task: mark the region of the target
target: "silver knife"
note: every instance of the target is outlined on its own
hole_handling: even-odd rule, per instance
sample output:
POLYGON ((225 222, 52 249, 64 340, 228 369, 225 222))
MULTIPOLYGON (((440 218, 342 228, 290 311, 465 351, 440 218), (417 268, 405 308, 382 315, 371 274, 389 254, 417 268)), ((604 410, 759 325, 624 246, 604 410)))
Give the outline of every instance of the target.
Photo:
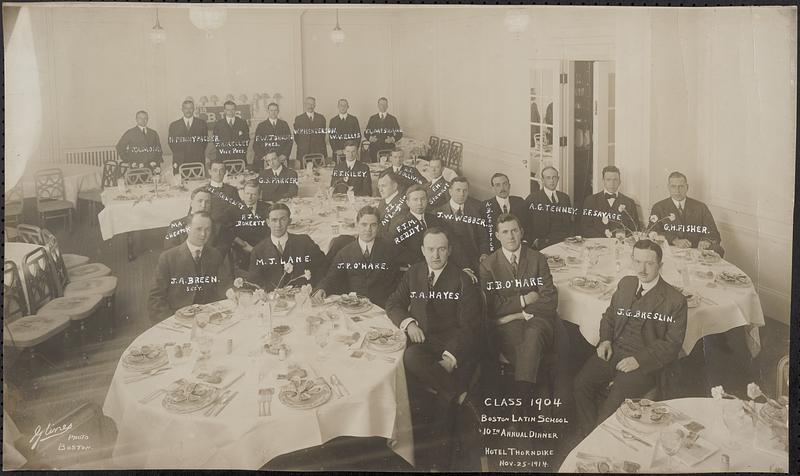
POLYGON ((337 384, 336 381, 335 375, 331 375, 329 379, 332 385, 333 383, 332 387, 335 391, 339 398, 341 398, 344 396, 343 393, 337 384))
POLYGON ((349 390, 345 387, 339 378, 334 374, 333 376, 332 374, 332 381, 342 390, 349 396, 350 394, 349 390))
POLYGON ((214 417, 218 416, 221 411, 237 396, 239 392, 237 391, 230 395, 219 407, 213 415, 214 417))
POLYGON ((208 409, 204 413, 205 416, 211 416, 215 408, 229 395, 230 391, 225 391, 220 393, 212 402, 208 409))
POLYGON ((601 424, 601 428, 607 432, 613 437, 619 441, 626 446, 638 452, 638 449, 624 440, 624 438, 618 435, 612 431, 607 427, 606 426, 601 424))
POLYGON ((229 388, 242 377, 246 374, 243 371, 240 375, 235 378, 230 382, 226 385, 219 390, 225 390, 229 388))

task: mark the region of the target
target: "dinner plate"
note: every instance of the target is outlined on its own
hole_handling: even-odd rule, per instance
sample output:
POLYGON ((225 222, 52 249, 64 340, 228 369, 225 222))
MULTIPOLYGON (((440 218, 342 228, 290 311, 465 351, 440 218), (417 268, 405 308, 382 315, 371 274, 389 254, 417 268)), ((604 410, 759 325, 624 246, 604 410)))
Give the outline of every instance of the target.
POLYGON ((715 278, 716 282, 725 286, 734 287, 740 287, 745 288, 750 286, 751 284, 749 277, 741 273, 724 271, 717 274, 715 278))
POLYGON ((344 295, 340 298, 337 304, 340 309, 346 313, 355 314, 366 312, 372 308, 372 304, 368 298, 362 296, 354 297, 344 295))
POLYGON ((281 336, 285 335, 291 332, 291 326, 287 325, 277 325, 279 326, 275 326, 272 330, 276 335, 281 336))
POLYGON ((552 269, 555 269, 565 267, 566 265, 565 259, 557 255, 552 256, 548 256, 547 259, 548 266, 552 269))
POLYGON ((665 404, 644 399, 626 399, 616 412, 617 418, 621 422, 640 431, 651 432, 665 427, 671 423, 672 417, 670 408, 665 404))
POLYGON ((179 309, 175 313, 175 318, 181 321, 190 321, 194 319, 197 314, 204 311, 204 306, 197 304, 192 304, 179 309))
POLYGON ((208 384, 200 382, 185 382, 173 391, 166 393, 162 401, 162 406, 168 411, 181 414, 195 412, 209 406, 216 398, 219 392, 218 389, 208 384))
POLYGON ((566 264, 571 265, 580 265, 583 261, 583 260, 577 257, 571 256, 567 256, 566 259, 566 264))
POLYGON ((712 250, 703 250, 699 256, 699 260, 701 263, 712 264, 719 263, 722 259, 719 254, 712 250))
POLYGON ((391 329, 383 329, 373 328, 367 333, 366 338, 367 347, 375 351, 387 353, 395 352, 404 348, 406 340, 405 335, 402 331, 391 329))
POLYGON ((581 244, 585 242, 585 239, 581 237, 568 237, 563 240, 567 243, 576 244, 581 244))
POLYGON ((278 396, 281 403, 290 408, 307 410, 318 407, 326 403, 331 398, 332 392, 330 387, 323 378, 317 378, 315 379, 295 379, 282 387, 278 396))
POLYGON ((126 369, 138 372, 146 372, 165 365, 168 361, 168 357, 163 346, 151 345, 144 345, 131 348, 122 359, 122 364, 126 369))
POLYGON ((569 286, 581 292, 593 294, 600 293, 607 289, 607 285, 598 279, 583 277, 574 277, 569 280, 569 286))

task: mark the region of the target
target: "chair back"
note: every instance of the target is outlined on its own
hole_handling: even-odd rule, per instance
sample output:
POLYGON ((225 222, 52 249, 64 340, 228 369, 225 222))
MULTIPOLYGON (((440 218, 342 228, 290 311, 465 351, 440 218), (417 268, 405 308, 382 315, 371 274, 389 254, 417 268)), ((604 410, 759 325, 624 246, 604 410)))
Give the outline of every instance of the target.
POLYGON ((240 159, 231 159, 223 161, 228 175, 235 175, 244 173, 246 168, 246 164, 244 160, 240 159))
POLYGON ((3 317, 6 324, 9 324, 19 318, 29 315, 27 303, 25 299, 22 283, 17 266, 13 261, 6 260, 4 263, 4 276, 3 317))
POLYGON ((451 145, 450 141, 447 139, 441 139, 440 144, 438 150, 436 154, 431 154, 432 159, 434 157, 439 158, 445 163, 449 154, 451 145))
POLYGON ((322 166, 324 162, 324 155, 320 153, 312 153, 308 154, 305 154, 302 159, 302 165, 305 169, 307 163, 311 162, 316 166, 322 166))
POLYGON ((179 174, 182 180, 188 180, 192 179, 205 178, 205 165, 201 162, 191 162, 179 165, 179 174))
POLYGON ((429 139, 429 143, 430 151, 429 153, 431 157, 435 157, 438 152, 438 149, 440 144, 440 140, 441 139, 436 136, 431 135, 429 139))
POLYGON ((777 400, 784 396, 789 397, 789 381, 790 377, 789 356, 782 356, 777 365, 777 371, 776 386, 775 399, 777 400))
POLYGON ((386 161, 388 161, 390 156, 393 149, 382 149, 377 152, 377 158, 380 163, 381 158, 385 157, 386 161))
POLYGON ((67 284, 68 280, 68 272, 56 237, 48 229, 42 229, 42 235, 44 239, 44 245, 49 254, 54 267, 57 289, 57 295, 59 296, 63 295, 63 291, 67 284))
POLYGON ((62 169, 52 168, 39 171, 34 174, 34 178, 37 204, 51 200, 65 200, 65 187, 62 169))
POLYGON ((104 189, 107 187, 112 187, 117 185, 118 170, 119 168, 116 161, 110 160, 104 163, 102 175, 101 188, 104 189))
POLYGON ((338 194, 347 194, 349 187, 347 183, 342 181, 338 181, 340 182, 335 183, 333 187, 333 193, 338 194))
POLYGON ((461 168, 463 152, 463 143, 454 141, 451 143, 450 152, 445 165, 455 170, 460 174, 461 172, 461 168))
POLYGON ((152 177, 152 171, 148 168, 136 168, 134 169, 130 169, 125 172, 125 181, 127 185, 137 185, 149 183, 152 177))
POLYGON ((16 227, 19 234, 20 240, 25 243, 33 244, 43 246, 45 243, 44 238, 42 234, 42 229, 38 226, 26 224, 20 224, 16 227))
POLYGON ((52 263, 48 254, 45 248, 39 248, 26 255, 24 259, 23 272, 25 284, 28 293, 29 309, 30 313, 35 314, 45 304, 56 296, 56 287, 52 270, 52 263))

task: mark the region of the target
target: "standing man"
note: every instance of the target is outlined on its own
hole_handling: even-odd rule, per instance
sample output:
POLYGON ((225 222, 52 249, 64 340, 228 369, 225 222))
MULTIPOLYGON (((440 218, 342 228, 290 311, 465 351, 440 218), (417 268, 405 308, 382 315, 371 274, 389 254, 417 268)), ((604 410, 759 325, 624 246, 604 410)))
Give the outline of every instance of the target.
POLYGON ((579 222, 582 237, 590 238, 606 237, 606 229, 610 232, 623 228, 620 222, 630 229, 636 231, 639 227, 638 213, 634 200, 618 191, 621 184, 621 177, 620 170, 614 165, 604 167, 602 171, 604 190, 590 196, 585 199, 579 222))
POLYGON ((270 168, 261 171, 258 182, 261 184, 261 199, 266 201, 273 202, 286 198, 291 198, 297 196, 298 192, 298 175, 296 171, 285 166, 276 151, 272 150, 266 153, 265 160, 270 168))
POLYGON ((387 302, 386 311, 391 321, 408 335, 408 344, 402 357, 409 381, 409 388, 412 398, 422 389, 431 388, 435 389, 438 406, 434 428, 438 438, 432 438, 437 452, 445 454, 450 441, 460 437, 450 434, 455 413, 460 410, 472 423, 472 431, 459 436, 467 438, 477 436, 477 417, 480 413, 467 393, 468 384, 480 356, 481 302, 479 290, 467 274, 448 261, 451 251, 447 235, 443 230, 433 227, 423 233, 421 251, 425 259, 411 267, 403 276, 398 287, 387 302))
POLYGON ((253 171, 260 172, 266 168, 265 157, 270 150, 275 150, 283 163, 287 163, 290 156, 293 145, 293 141, 290 128, 287 122, 278 118, 279 110, 278 104, 273 102, 267 106, 268 118, 257 125, 253 147, 254 153, 253 171))
POLYGON ((469 196, 469 181, 464 177, 457 177, 450 183, 449 194, 449 201, 433 210, 437 217, 442 220, 442 224, 448 231, 453 243, 454 259, 458 260, 461 268, 468 268, 477 274, 479 270, 479 263, 488 253, 488 248, 486 228, 487 224, 479 201, 469 196))
POLYGON ((238 219, 234 222, 232 226, 235 262, 237 267, 246 271, 249 267, 251 251, 270 233, 267 223, 269 204, 259 199, 260 193, 258 181, 252 180, 246 183, 241 195, 243 208, 240 212, 238 219))
POLYGON ((434 157, 429 162, 429 169, 432 177, 431 181, 427 184, 429 200, 429 205, 433 208, 437 208, 449 201, 450 197, 448 191, 450 184, 443 176, 444 166, 443 159, 434 157))
POLYGON ((233 101, 229 100, 223 104, 224 110, 224 116, 216 121, 213 131, 213 140, 218 153, 217 157, 219 161, 240 159, 246 161, 250 138, 249 131, 249 127, 246 121, 236 116, 236 105, 233 101))
POLYGON ((332 172, 330 186, 335 188, 337 184, 345 183, 349 188, 352 188, 356 196, 372 196, 372 188, 371 173, 369 167, 364 163, 358 160, 357 151, 357 145, 349 140, 344 149, 345 156, 345 160, 336 164, 332 172))
POLYGON ((207 244, 212 232, 212 220, 207 212, 197 212, 192 215, 187 239, 184 244, 163 251, 159 257, 154 278, 154 282, 149 295, 148 304, 150 319, 154 322, 159 322, 172 315, 177 310, 187 305, 211 303, 225 298, 225 292, 231 284, 232 280, 229 264, 217 250, 207 244))
POLYGON ((492 177, 490 182, 495 195, 494 197, 484 202, 483 206, 487 224, 487 240, 489 253, 496 251, 501 247, 495 233, 491 232, 496 228, 498 217, 503 214, 511 213, 516 217, 523 233, 523 241, 527 240, 531 233, 528 219, 529 215, 525 201, 520 197, 510 195, 511 186, 508 176, 502 173, 495 173, 492 177))
POLYGON ((578 420, 581 436, 585 436, 616 411, 626 398, 639 398, 657 384, 658 371, 677 359, 683 343, 687 324, 687 301, 683 294, 664 281, 660 274, 662 266, 662 250, 658 244, 646 239, 636 242, 633 249, 632 260, 637 276, 627 276, 622 278, 600 323, 600 336, 595 355, 591 356, 575 378, 574 386, 578 420), (608 387, 609 382, 613 382, 607 397, 602 399, 601 395, 608 387))
POLYGON ((670 197, 656 203, 653 207, 651 214, 656 216, 660 220, 674 213, 675 221, 664 221, 659 226, 659 230, 671 245, 681 248, 711 249, 724 257, 724 250, 721 245, 721 237, 712 214, 706 205, 702 202, 688 197, 688 182, 685 175, 676 171, 669 174, 668 183, 670 197))
POLYGON ((396 117, 387 113, 388 107, 388 99, 382 96, 378 101, 378 108, 379 112, 370 117, 364 135, 365 138, 370 141, 369 151, 372 162, 376 162, 378 152, 385 149, 394 149, 396 142, 400 140, 403 135, 396 117))
POLYGON ((417 168, 409 166, 404 164, 404 158, 405 152, 401 149, 393 149, 389 157, 390 168, 385 169, 392 171, 398 179, 398 183, 400 187, 400 193, 404 194, 408 187, 414 184, 425 184, 426 180, 422 175, 417 168))
POLYGON ((324 116, 315 112, 315 107, 316 101, 314 97, 307 97, 304 102, 305 112, 297 116, 294 121, 294 139, 297 144, 297 159, 303 166, 303 157, 308 154, 315 153, 321 153, 327 163, 327 148, 325 140, 325 133, 326 121, 324 116))
POLYGON ((387 238, 391 240, 394 245, 399 247, 400 253, 398 260, 403 264, 409 266, 423 260, 422 248, 422 236, 427 229, 433 227, 443 228, 440 219, 433 213, 427 211, 428 202, 427 191, 423 185, 412 185, 406 192, 406 200, 407 208, 395 216, 390 222, 389 227, 385 231, 387 238))
POLYGON ((160 166, 163 162, 162 151, 159 137, 156 131, 147 127, 148 121, 148 113, 142 110, 137 112, 135 116, 137 125, 127 130, 121 137, 116 146, 116 150, 119 157, 122 161, 131 164, 143 164, 142 167, 154 167, 150 165, 155 162, 156 166, 160 166))
POLYGON ((378 179, 378 191, 382 199, 378 206, 378 211, 381 217, 381 225, 383 229, 387 228, 390 222, 399 212, 405 208, 405 194, 400 192, 398 186, 398 179, 396 175, 390 171, 384 171, 378 179))
POLYGON ((556 190, 559 180, 559 173, 554 167, 548 166, 543 169, 541 173, 544 187, 530 195, 527 200, 528 210, 531 226, 531 234, 528 238, 534 248, 540 250, 562 241, 566 238, 574 235, 573 214, 570 198, 567 194, 556 190))
POLYGON ((353 292, 368 297, 372 303, 384 309, 387 299, 396 287, 401 274, 395 259, 397 252, 395 247, 378 236, 380 228, 378 211, 374 207, 366 206, 357 212, 356 223, 358 231, 358 239, 342 248, 332 260, 326 276, 320 283, 314 295, 316 302, 321 303, 327 295, 353 292))
POLYGON ((176 120, 169 124, 169 128, 168 143, 173 155, 173 164, 178 167, 184 163, 197 162, 205 164, 205 153, 208 142, 208 127, 206 121, 194 116, 195 106, 192 100, 188 99, 182 103, 183 117, 176 120))
POLYGON ((357 144, 360 144, 362 136, 358 119, 354 116, 348 114, 349 104, 346 99, 339 99, 337 106, 339 114, 331 118, 329 122, 329 140, 332 151, 334 157, 336 157, 340 151, 343 151, 346 144, 351 141, 357 144))
POLYGON ((546 259, 542 253, 522 245, 522 228, 514 215, 502 214, 498 219, 496 234, 502 248, 494 252, 480 264, 481 282, 487 297, 488 320, 492 323, 494 338, 501 352, 514 367, 515 397, 528 401, 533 394, 541 362, 547 349, 553 346, 555 331, 554 322, 557 318, 558 297, 546 259))

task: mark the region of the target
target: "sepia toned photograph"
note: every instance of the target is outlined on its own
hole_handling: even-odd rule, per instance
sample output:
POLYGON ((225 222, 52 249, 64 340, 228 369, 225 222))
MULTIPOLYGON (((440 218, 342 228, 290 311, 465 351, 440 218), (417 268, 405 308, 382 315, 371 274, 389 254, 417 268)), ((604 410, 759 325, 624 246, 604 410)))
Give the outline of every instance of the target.
POLYGON ((798 380, 790 355, 793 253, 797 98, 797 7, 653 7, 59 2, 3 2, 4 100, 3 470, 189 470, 543 473, 796 473, 796 441, 790 440, 791 388, 798 380))

